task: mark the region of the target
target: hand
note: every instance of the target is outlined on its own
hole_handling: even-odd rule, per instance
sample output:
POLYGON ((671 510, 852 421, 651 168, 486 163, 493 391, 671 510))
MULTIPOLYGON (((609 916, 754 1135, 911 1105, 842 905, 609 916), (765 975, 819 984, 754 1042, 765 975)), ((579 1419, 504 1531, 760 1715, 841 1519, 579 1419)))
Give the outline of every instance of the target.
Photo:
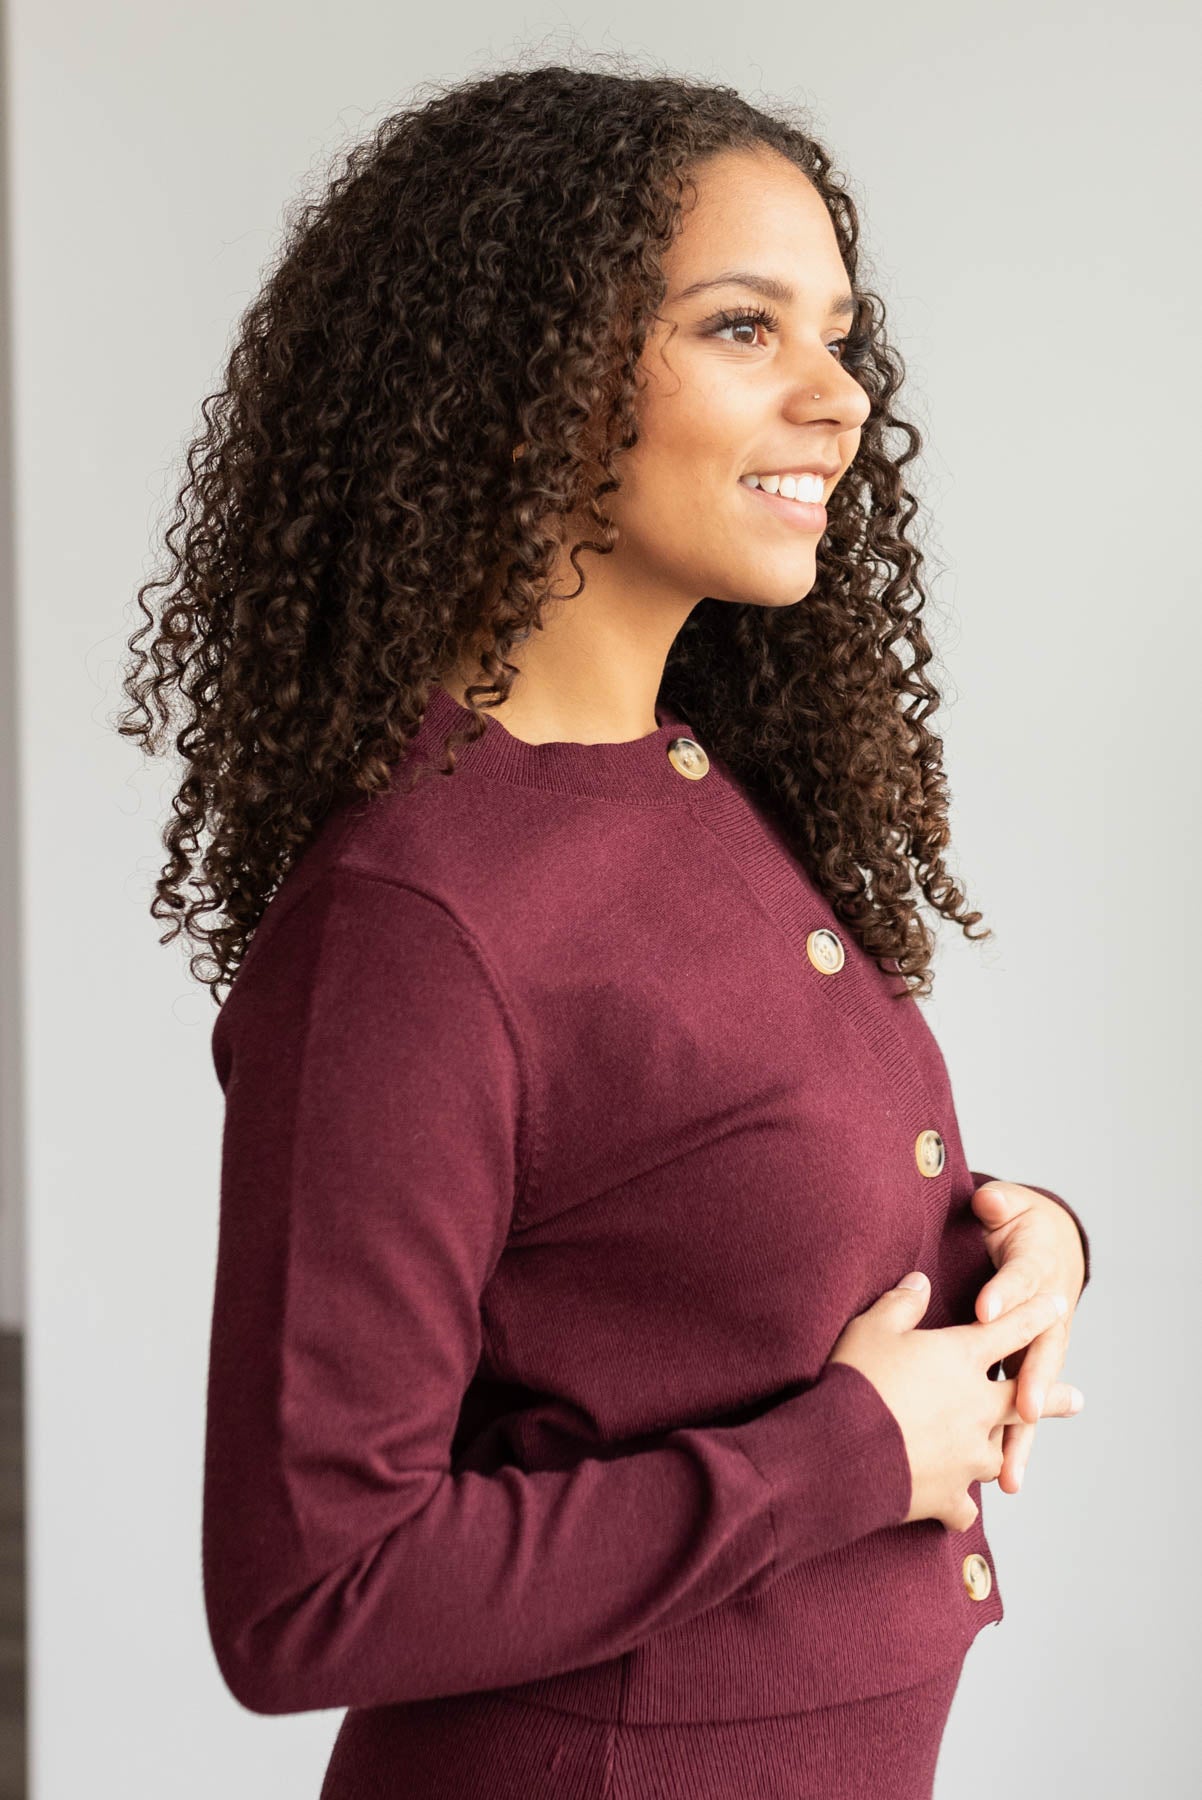
MULTIPOLYGON (((911 1477, 910 1505, 905 1522, 937 1518, 950 1530, 966 1531, 980 1515, 968 1489, 972 1482, 997 1480, 1003 1458, 1002 1427, 1018 1422, 1015 1379, 999 1382, 986 1379, 990 1366, 1033 1341, 1068 1305, 1063 1294, 1039 1293, 987 1325, 977 1322, 934 1329, 917 1328, 931 1298, 931 1284, 923 1271, 910 1271, 905 1279, 848 1322, 832 1350, 828 1361, 852 1363, 877 1390, 901 1430, 911 1477)), ((1052 1390, 1048 1412, 1067 1411, 1068 1392, 1061 1383, 1052 1390)))
MULTIPOLYGON (((1024 1421, 1001 1426, 1003 1461, 997 1483, 1007 1493, 1018 1493, 1047 1393, 1061 1371, 1071 1334, 1071 1323, 1084 1281, 1084 1258, 1080 1236, 1072 1218, 1062 1206, 1022 1184, 993 1180, 974 1190, 971 1206, 985 1228, 983 1239, 998 1272, 980 1289, 976 1303, 976 1319, 986 1323, 1045 1289, 1063 1293, 1069 1303, 1066 1314, 1001 1363, 1006 1377, 1018 1376, 1015 1404, 1024 1421)), ((1079 1402, 1072 1411, 1080 1411, 1083 1396, 1073 1388, 1079 1402)))

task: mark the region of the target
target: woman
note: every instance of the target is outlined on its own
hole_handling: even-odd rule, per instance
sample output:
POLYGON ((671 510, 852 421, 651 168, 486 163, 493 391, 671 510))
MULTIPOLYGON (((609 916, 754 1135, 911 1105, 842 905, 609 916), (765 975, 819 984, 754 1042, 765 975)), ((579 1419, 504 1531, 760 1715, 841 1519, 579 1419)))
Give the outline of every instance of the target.
POLYGON ((1053 1194, 968 1170, 943 1059, 914 999, 929 992, 931 940, 912 890, 967 932, 978 920, 942 861, 949 832, 904 468, 919 440, 893 409, 902 369, 858 272, 856 212, 819 143, 722 86, 556 67, 490 75, 389 120, 302 217, 244 327, 186 488, 157 633, 129 673, 126 730, 144 737, 175 686, 188 707, 187 758, 154 909, 207 945, 209 987, 229 986, 212 1038, 226 1109, 206 1447, 203 1580, 214 1653, 233 1695, 262 1714, 345 1706, 325 1797, 926 1796, 967 1646, 1003 1609, 978 1505, 983 1480, 1018 1481, 1037 1418, 1074 1410, 1059 1373, 1089 1257, 1075 1214, 1053 1194))

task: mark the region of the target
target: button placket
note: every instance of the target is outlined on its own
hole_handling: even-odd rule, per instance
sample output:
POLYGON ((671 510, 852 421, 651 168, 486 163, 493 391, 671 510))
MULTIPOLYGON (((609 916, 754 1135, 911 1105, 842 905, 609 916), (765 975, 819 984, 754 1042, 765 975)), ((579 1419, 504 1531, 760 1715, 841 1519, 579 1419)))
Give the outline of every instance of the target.
MULTIPOLYGON (((854 944, 846 949, 833 922, 815 923, 815 914, 827 909, 824 897, 811 886, 772 822, 765 818, 736 784, 720 777, 698 788, 695 812, 798 953, 803 975, 811 973, 882 1069, 896 1097, 925 1186, 921 1198, 927 1242, 940 1231, 951 1195, 945 1142, 933 1117, 934 1109, 921 1074, 888 1011, 891 1006, 917 1003, 882 996, 870 981, 864 953, 854 944), (919 1161, 919 1142, 926 1145, 919 1161)), ((941 1316, 942 1298, 934 1281, 928 1320, 941 1316)))

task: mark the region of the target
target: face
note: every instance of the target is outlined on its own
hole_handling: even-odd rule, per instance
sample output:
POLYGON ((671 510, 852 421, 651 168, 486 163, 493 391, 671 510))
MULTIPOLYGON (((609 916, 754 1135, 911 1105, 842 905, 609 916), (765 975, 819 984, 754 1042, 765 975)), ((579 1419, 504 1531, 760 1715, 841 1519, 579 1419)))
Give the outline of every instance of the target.
POLYGON ((855 456, 871 402, 842 359, 853 319, 838 306, 851 287, 824 202, 802 172, 770 149, 724 153, 701 167, 697 195, 665 260, 666 294, 642 360, 638 444, 615 462, 623 487, 606 499, 621 535, 612 559, 643 592, 682 597, 690 607, 703 596, 762 605, 797 603, 813 586, 824 517, 820 508, 754 489, 743 478, 819 469, 824 502, 855 456), (770 296, 751 286, 753 276, 775 283, 770 296))

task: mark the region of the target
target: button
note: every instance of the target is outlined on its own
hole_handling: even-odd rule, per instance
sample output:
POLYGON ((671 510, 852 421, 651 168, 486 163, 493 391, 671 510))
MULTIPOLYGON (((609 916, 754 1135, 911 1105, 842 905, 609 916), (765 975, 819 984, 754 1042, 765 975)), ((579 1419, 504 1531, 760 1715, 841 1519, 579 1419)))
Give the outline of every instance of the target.
POLYGON ((992 1588, 992 1574, 988 1563, 982 1555, 974 1552, 966 1556, 963 1561, 962 1572, 964 1584, 971 1598, 975 1601, 986 1599, 992 1588))
POLYGON ((814 967, 824 974, 834 974, 844 966, 845 956, 843 945, 837 933, 828 928, 818 928, 808 934, 806 941, 806 953, 814 967))
POLYGON ((919 1134, 915 1143, 915 1155, 919 1170, 925 1177, 936 1177, 942 1172, 945 1162, 945 1147, 941 1136, 935 1129, 926 1129, 919 1134))
POLYGON ((670 740, 667 747, 668 758, 677 772, 691 780, 699 780, 707 774, 710 766, 708 756, 700 744, 690 737, 680 736, 670 740))

